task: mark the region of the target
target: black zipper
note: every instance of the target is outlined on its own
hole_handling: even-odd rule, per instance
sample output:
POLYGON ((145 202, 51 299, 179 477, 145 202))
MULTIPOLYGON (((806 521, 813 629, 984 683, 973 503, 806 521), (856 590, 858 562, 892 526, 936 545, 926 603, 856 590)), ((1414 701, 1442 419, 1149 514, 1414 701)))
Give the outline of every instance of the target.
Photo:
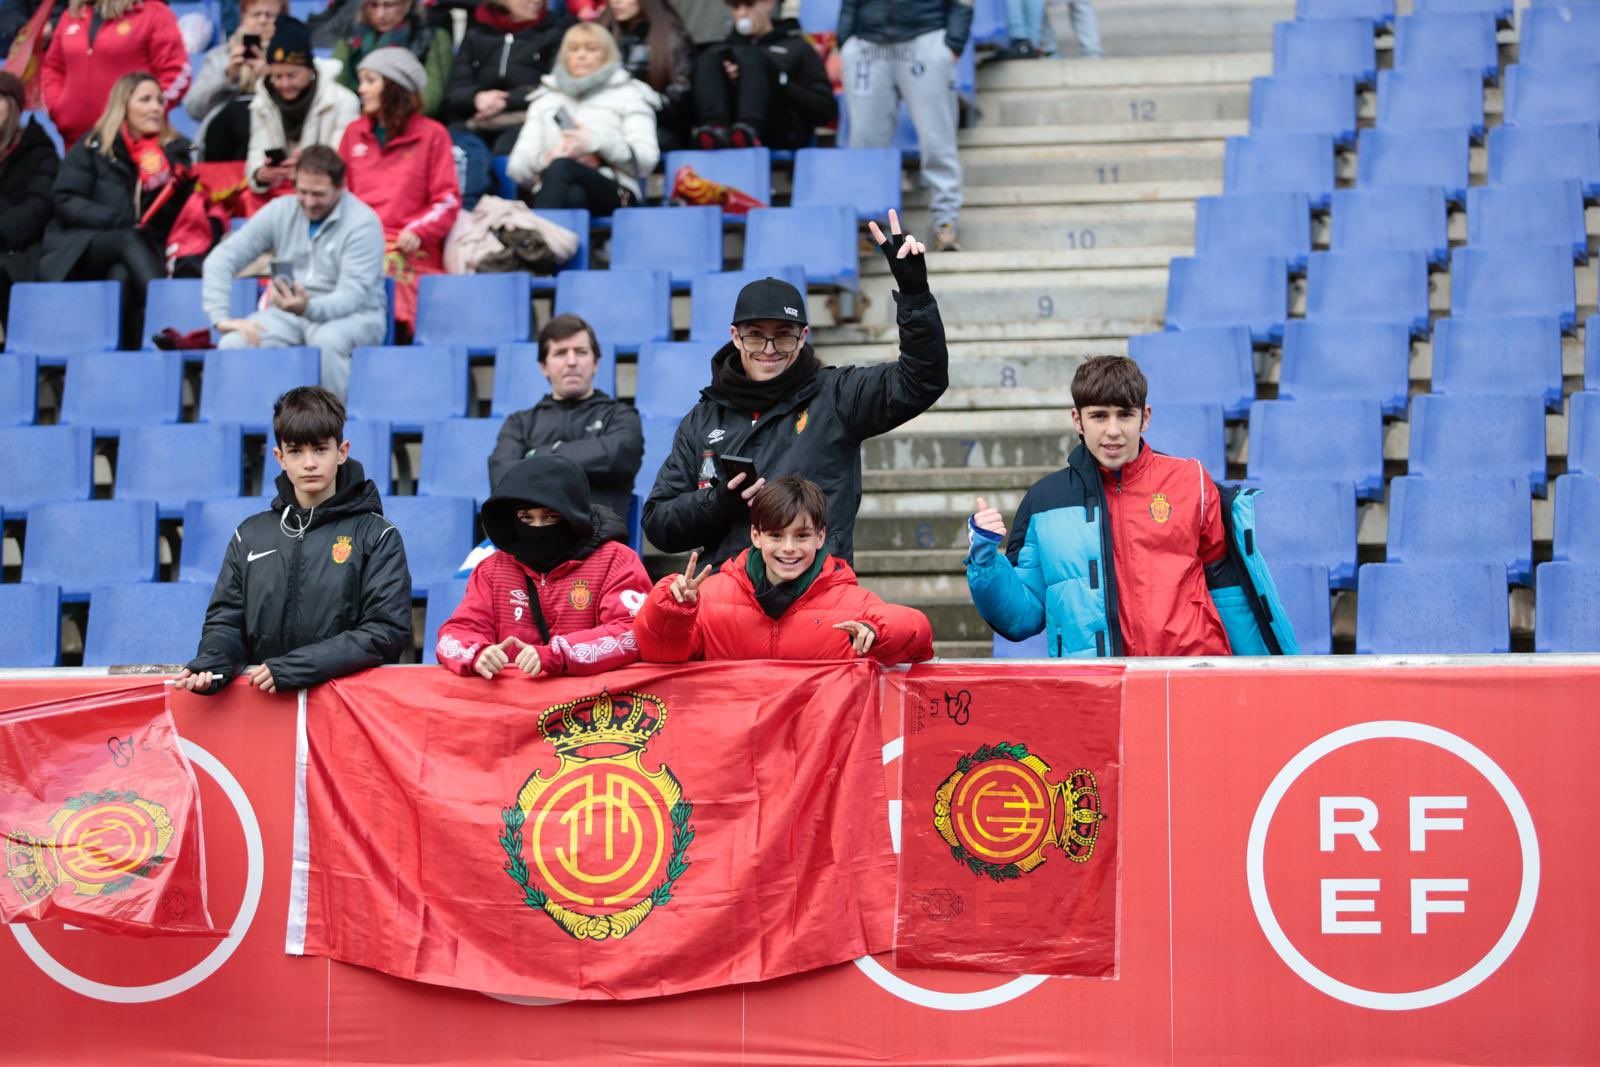
MULTIPOLYGON (((1100 528, 1104 598, 1106 615, 1106 634, 1109 640, 1109 656, 1120 656, 1124 655, 1123 638, 1120 629, 1112 539, 1110 524, 1111 518, 1097 469, 1092 471, 1093 484, 1098 491, 1091 499, 1098 497, 1097 505, 1100 511, 1100 528)), ((1119 470, 1117 490, 1121 491, 1119 470)))

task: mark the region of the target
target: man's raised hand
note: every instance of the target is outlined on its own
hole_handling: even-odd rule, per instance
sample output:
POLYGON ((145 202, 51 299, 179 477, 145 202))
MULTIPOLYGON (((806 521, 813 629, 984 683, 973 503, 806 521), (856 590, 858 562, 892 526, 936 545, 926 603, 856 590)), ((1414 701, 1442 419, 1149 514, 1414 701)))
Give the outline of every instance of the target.
POLYGON ((996 534, 1004 541, 1006 530, 1003 517, 999 510, 992 507, 981 497, 977 497, 975 501, 976 509, 972 517, 972 524, 980 529, 996 534))
POLYGON ((923 294, 929 292, 925 245, 910 235, 902 233, 898 212, 891 209, 889 213, 890 234, 886 237, 875 221, 869 221, 869 232, 887 259, 898 289, 904 295, 923 294))
POLYGON ((690 556, 684 574, 675 575, 669 589, 675 600, 679 603, 698 604, 698 586, 712 573, 712 567, 708 564, 696 575, 695 570, 698 560, 698 551, 693 551, 690 556))

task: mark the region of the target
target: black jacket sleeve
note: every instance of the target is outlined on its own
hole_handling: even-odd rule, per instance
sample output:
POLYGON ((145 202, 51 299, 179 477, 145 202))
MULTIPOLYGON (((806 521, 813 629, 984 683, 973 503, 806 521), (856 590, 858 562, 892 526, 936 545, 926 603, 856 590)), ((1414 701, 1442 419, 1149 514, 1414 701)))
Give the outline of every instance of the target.
POLYGON ((718 545, 731 527, 739 511, 739 498, 715 485, 697 489, 700 454, 696 448, 696 439, 688 429, 693 411, 678 427, 670 457, 662 464, 651 492, 643 506, 642 527, 650 542, 663 551, 671 553, 718 545))
POLYGON ((53 210, 52 191, 59 168, 59 160, 51 153, 38 153, 33 172, 28 176, 21 196, 0 206, 0 249, 21 250, 37 243, 41 240, 53 210))
POLYGON ((205 618, 197 654, 185 667, 193 673, 211 671, 216 679, 209 690, 196 690, 202 695, 210 695, 219 691, 231 681, 248 658, 244 618, 243 573, 240 557, 244 550, 237 530, 228 546, 205 618))
POLYGON ((641 421, 636 409, 618 402, 602 433, 561 442, 558 452, 580 465, 593 483, 599 477, 617 481, 630 480, 637 474, 641 466, 644 446, 641 421))
POLYGON ((445 93, 444 115, 448 122, 462 122, 472 119, 476 113, 474 98, 480 89, 473 54, 476 43, 475 36, 470 29, 453 61, 445 93))
POLYGON ((276 688, 281 691, 305 688, 375 666, 396 662, 411 641, 411 595, 412 583, 399 530, 386 522, 368 556, 361 587, 359 620, 354 628, 266 661, 276 688))
POLYGON ((969 37, 974 14, 973 0, 949 0, 950 5, 947 17, 945 42, 951 51, 959 55, 965 48, 969 37))
POLYGON ((528 420, 525 412, 517 412, 507 417, 501 428, 494 448, 488 460, 491 491, 509 469, 518 462, 525 458, 528 447, 528 420))
POLYGON ((942 321, 934 297, 929 293, 910 295, 895 292, 901 349, 900 357, 893 363, 869 367, 850 367, 838 376, 840 393, 838 409, 841 419, 859 440, 883 433, 914 418, 932 406, 948 387, 948 351, 942 321))
POLYGON ((109 190, 97 190, 99 168, 86 141, 80 141, 68 154, 59 169, 53 191, 56 216, 65 227, 74 228, 108 230, 132 227, 135 223, 131 194, 127 197, 125 206, 114 206, 103 201, 109 190))
POLYGON ((838 105, 826 70, 820 57, 804 38, 796 38, 798 58, 787 72, 788 78, 784 90, 790 104, 808 126, 825 126, 838 119, 838 105))

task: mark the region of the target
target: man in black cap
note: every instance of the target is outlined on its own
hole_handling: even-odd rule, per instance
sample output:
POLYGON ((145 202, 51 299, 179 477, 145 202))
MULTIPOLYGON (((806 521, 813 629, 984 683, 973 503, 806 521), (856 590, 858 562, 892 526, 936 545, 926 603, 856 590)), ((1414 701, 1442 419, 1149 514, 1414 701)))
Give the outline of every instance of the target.
POLYGON ((643 530, 653 545, 667 553, 702 548, 702 559, 715 566, 749 546, 748 501, 770 476, 801 474, 818 484, 828 496, 827 551, 849 562, 853 557, 853 526, 861 495, 861 442, 903 424, 931 407, 948 386, 948 354, 941 317, 928 285, 924 244, 901 232, 897 214, 891 210, 889 237, 873 222, 869 227, 895 278, 901 353, 895 362, 869 367, 823 368, 810 345, 804 295, 787 283, 769 276, 743 288, 736 303, 729 341, 712 358, 712 383, 679 424, 669 458, 662 465, 643 511, 643 530), (739 457, 754 462, 755 478, 737 472, 724 479, 722 457, 739 457))

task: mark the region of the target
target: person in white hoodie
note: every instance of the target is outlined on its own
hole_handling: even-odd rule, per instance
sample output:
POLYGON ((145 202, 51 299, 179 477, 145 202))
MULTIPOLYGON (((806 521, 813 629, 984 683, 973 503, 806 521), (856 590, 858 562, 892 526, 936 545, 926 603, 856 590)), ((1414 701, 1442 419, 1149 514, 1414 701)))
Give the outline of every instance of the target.
POLYGON ((579 208, 602 217, 639 200, 643 177, 651 172, 659 160, 656 114, 662 99, 649 85, 630 76, 621 65, 618 47, 609 32, 594 23, 579 23, 565 33, 554 70, 529 97, 526 119, 508 162, 508 175, 521 187, 533 190, 533 206, 546 209, 579 208))
POLYGON ((338 83, 339 63, 312 58, 310 31, 304 22, 285 16, 279 18, 267 54, 267 76, 262 79, 250 104, 250 134, 245 163, 250 190, 260 195, 273 197, 292 192, 296 161, 301 150, 315 144, 338 148, 346 127, 360 115, 360 102, 356 95, 338 83))

